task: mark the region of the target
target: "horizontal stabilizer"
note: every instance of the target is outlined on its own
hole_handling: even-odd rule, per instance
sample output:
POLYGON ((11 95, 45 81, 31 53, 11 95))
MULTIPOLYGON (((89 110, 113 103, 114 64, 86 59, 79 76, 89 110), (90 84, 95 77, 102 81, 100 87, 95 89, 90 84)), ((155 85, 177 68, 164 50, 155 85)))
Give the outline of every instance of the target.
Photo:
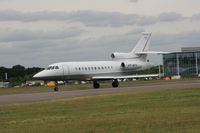
POLYGON ((169 54, 171 52, 165 52, 153 51, 146 51, 142 52, 138 52, 134 54, 140 54, 138 55, 145 54, 169 54))

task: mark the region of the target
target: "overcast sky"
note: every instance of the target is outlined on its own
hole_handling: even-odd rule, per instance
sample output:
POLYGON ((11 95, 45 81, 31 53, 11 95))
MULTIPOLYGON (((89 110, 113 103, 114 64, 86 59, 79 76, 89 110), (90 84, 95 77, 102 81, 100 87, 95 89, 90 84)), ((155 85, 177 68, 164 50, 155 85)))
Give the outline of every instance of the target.
MULTIPOLYGON (((180 51, 181 47, 200 47, 200 0, 0 0, 0 66, 10 67, 14 65, 19 64, 29 67, 35 66, 44 67, 52 63, 66 61, 80 61, 103 60, 110 60, 110 54, 115 51, 126 52, 130 52, 140 37, 141 32, 146 31, 153 33, 150 49, 154 51, 180 51)), ((160 63, 160 58, 154 55, 149 57, 152 62, 156 64, 160 63)))

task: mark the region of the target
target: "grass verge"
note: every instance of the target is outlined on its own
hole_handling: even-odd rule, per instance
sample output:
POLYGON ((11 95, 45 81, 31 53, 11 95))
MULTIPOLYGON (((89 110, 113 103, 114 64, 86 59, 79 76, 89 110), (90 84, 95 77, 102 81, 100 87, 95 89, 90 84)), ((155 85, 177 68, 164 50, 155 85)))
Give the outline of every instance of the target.
POLYGON ((75 133, 79 132, 86 133, 118 133, 116 132, 125 133, 140 133, 144 132, 157 133, 174 133, 187 132, 198 133, 200 130, 200 89, 169 89, 171 90, 148 91, 117 94, 96 96, 77 98, 69 100, 60 100, 43 102, 24 104, 0 106, 0 133, 33 133, 37 132, 42 133, 61 133, 66 132, 75 133))

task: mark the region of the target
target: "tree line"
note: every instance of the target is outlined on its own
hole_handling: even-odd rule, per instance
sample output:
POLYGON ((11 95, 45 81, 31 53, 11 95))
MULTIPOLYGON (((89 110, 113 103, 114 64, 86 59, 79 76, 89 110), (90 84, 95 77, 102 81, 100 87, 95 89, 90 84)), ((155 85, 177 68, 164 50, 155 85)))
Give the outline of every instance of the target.
POLYGON ((27 68, 23 67, 25 66, 20 65, 16 65, 11 68, 1 67, 0 68, 0 82, 4 81, 5 82, 10 82, 12 86, 18 85, 25 82, 29 80, 32 80, 33 79, 33 75, 44 69, 44 68, 37 67, 27 68), (7 81, 6 78, 6 72, 7 74, 7 81))

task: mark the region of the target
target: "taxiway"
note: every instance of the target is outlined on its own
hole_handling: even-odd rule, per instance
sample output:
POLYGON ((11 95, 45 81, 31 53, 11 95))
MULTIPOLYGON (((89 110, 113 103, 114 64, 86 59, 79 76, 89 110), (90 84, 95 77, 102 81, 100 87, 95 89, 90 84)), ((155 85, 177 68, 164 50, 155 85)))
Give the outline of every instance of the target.
POLYGON ((12 104, 25 103, 36 102, 49 100, 62 99, 67 99, 79 97, 88 96, 100 95, 107 94, 131 92, 138 91, 149 91, 153 90, 172 89, 174 88, 179 89, 185 89, 196 88, 200 88, 200 80, 191 80, 186 81, 167 82, 155 83, 151 83, 140 85, 136 85, 129 87, 109 88, 94 89, 80 90, 72 90, 68 91, 52 92, 35 93, 25 94, 14 94, 4 95, 0 95, 0 105, 12 104))

